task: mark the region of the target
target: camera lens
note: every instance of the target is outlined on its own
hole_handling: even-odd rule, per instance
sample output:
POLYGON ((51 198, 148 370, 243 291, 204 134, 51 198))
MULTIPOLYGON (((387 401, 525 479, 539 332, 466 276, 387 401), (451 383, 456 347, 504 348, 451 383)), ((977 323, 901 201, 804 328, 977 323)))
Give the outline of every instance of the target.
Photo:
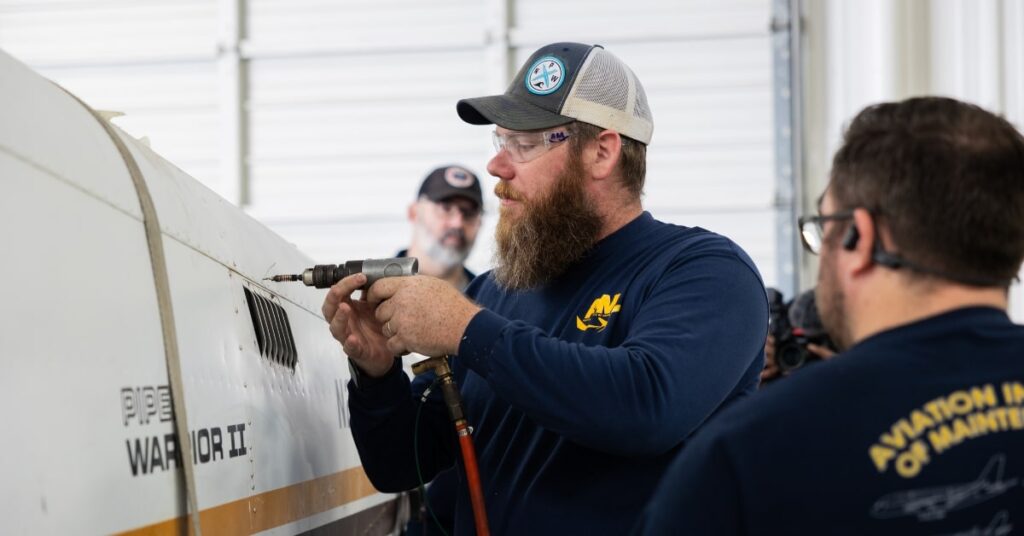
POLYGON ((802 348, 796 344, 787 344, 777 348, 776 359, 780 370, 785 371, 791 370, 802 366, 806 360, 806 356, 802 348))

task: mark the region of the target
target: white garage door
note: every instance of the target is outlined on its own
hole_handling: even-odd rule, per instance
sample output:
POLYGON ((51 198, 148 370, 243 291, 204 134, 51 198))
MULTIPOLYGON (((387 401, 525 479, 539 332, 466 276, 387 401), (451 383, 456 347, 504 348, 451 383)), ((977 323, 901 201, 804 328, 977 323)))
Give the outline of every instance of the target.
MULTIPOLYGON (((154 148, 220 193, 240 202, 253 214, 323 263, 354 257, 388 256, 408 243, 410 231, 404 214, 423 176, 434 166, 458 161, 483 175, 491 151, 488 128, 464 125, 453 111, 458 98, 502 92, 522 61, 539 45, 564 40, 599 43, 628 63, 646 87, 655 122, 645 205, 659 219, 685 225, 699 225, 732 237, 751 254, 769 285, 776 283, 770 0, 563 0, 555 3, 536 0, 382 0, 371 2, 315 0, 0 0, 0 46, 100 108, 127 112, 115 122, 136 136, 149 136, 154 148)), ((489 268, 495 210, 491 179, 485 178, 486 215, 482 239, 468 264, 478 272, 489 268)))

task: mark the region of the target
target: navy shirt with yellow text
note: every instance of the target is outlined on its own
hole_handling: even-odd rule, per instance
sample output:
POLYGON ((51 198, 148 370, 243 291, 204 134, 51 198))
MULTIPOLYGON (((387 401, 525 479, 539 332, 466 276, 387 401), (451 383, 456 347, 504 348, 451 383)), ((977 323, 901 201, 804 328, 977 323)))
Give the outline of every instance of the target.
POLYGON ((665 476, 644 516, 637 534, 748 535, 1007 535, 1024 530, 1024 326, 1013 324, 1003 310, 974 307, 959 309, 876 334, 829 361, 797 373, 728 408, 697 433, 665 476))

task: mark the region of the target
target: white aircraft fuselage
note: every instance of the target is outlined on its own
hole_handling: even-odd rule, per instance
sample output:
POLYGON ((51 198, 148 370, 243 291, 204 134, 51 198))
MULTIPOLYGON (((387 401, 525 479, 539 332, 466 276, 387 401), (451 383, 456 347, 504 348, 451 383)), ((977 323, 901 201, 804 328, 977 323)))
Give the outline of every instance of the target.
POLYGON ((178 533, 189 520, 187 502, 197 502, 203 531, 209 534, 296 533, 331 524, 337 528, 374 526, 377 534, 394 530, 394 496, 376 493, 364 474, 349 431, 345 385, 349 377, 345 357, 320 314, 324 292, 295 283, 266 283, 261 280, 272 273, 297 273, 314 263, 292 245, 93 112, 79 100, 0 51, 0 227, 3 249, 0 278, 4 286, 0 323, 0 355, 5 363, 0 396, 6 442, 0 462, 0 534, 178 533), (187 430, 188 446, 177 430, 187 430))

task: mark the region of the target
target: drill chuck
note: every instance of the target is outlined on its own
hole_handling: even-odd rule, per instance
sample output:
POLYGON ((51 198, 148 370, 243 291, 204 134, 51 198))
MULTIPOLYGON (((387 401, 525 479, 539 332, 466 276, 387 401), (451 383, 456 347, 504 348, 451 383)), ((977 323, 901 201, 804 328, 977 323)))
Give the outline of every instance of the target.
POLYGON ((363 291, 381 278, 390 277, 416 275, 418 271, 418 259, 411 257, 401 257, 403 258, 372 259, 348 261, 339 265, 331 264, 317 265, 312 268, 304 270, 301 276, 301 281, 306 285, 321 289, 330 287, 345 277, 358 273, 363 273, 367 278, 367 283, 362 287, 363 291))

